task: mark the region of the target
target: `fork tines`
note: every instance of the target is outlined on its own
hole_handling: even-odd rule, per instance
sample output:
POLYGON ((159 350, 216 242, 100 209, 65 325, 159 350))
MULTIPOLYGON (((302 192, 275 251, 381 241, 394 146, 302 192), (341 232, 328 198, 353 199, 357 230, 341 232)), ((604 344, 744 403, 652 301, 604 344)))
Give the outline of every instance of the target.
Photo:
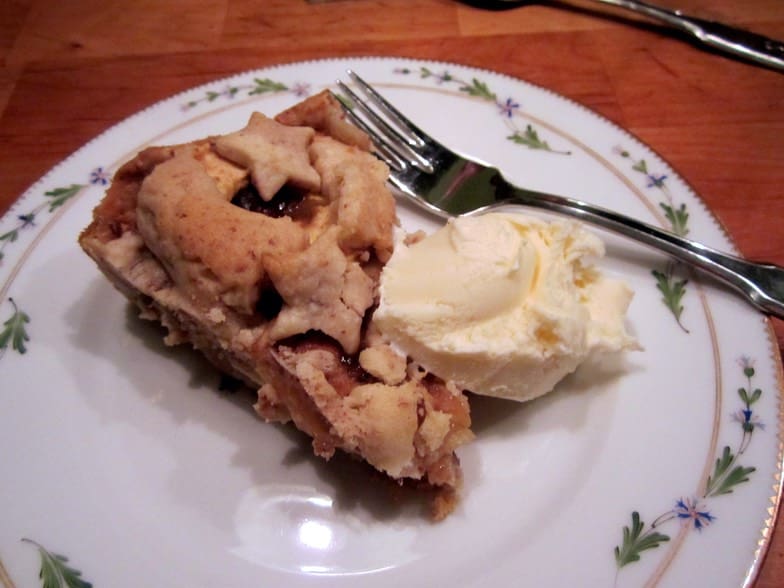
POLYGON ((429 173, 433 172, 433 166, 424 153, 433 141, 366 82, 352 70, 347 70, 347 74, 366 98, 362 98, 346 84, 339 80, 335 82, 348 100, 339 100, 343 106, 348 118, 357 126, 370 136, 376 147, 376 154, 394 170, 402 171, 412 166, 429 173))

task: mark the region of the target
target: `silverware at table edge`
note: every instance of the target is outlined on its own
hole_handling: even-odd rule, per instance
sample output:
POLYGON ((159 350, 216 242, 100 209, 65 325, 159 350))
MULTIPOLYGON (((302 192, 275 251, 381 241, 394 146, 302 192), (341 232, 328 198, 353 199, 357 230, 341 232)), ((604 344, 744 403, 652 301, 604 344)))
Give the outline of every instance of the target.
POLYGON ((784 268, 771 264, 755 263, 714 249, 626 216, 579 200, 536 191, 513 185, 504 179, 500 171, 475 159, 455 153, 422 131, 353 71, 346 73, 365 97, 361 97, 342 81, 336 82, 344 97, 341 102, 349 120, 368 134, 374 143, 376 155, 390 166, 390 182, 399 193, 418 206, 443 218, 484 213, 500 207, 515 205, 536 208, 573 217, 622 235, 662 251, 720 280, 745 295, 749 302, 763 312, 784 319, 784 268))
MULTIPOLYGON (((645 16, 679 30, 698 42, 715 49, 784 72, 784 42, 769 38, 762 35, 722 23, 687 15, 678 10, 669 9, 638 0, 591 0, 600 3, 631 11, 645 16)), ((528 4, 531 0, 494 0, 490 3, 496 7, 522 5, 528 4)), ((481 2, 474 0, 472 4, 476 6, 482 6, 481 2)))

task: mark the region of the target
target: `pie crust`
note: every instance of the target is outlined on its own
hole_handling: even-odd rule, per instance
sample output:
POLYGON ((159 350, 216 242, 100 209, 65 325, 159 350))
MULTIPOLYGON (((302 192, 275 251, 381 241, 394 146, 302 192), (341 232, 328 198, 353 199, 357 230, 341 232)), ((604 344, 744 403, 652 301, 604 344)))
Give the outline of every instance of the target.
POLYGON ((378 278, 394 247, 395 201, 386 184, 388 168, 371 154, 368 137, 344 120, 340 104, 326 90, 271 118, 254 112, 245 129, 185 144, 145 149, 118 170, 108 191, 94 211, 92 223, 80 234, 79 244, 120 292, 140 308, 142 317, 160 322, 167 328, 166 344, 190 343, 220 370, 258 390, 257 413, 266 421, 291 422, 311 437, 314 454, 329 459, 338 449, 358 457, 396 481, 414 481, 440 490, 433 515, 441 519, 453 509, 462 474, 454 449, 472 439, 468 401, 458 389, 428 373, 388 345, 368 324, 378 300, 378 278))

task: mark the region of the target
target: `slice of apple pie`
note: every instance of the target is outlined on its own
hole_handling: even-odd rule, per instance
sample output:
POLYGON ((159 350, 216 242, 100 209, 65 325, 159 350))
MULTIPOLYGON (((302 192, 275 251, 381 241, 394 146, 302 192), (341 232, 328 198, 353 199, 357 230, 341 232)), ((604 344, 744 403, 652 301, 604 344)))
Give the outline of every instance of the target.
POLYGON ((429 374, 393 349, 367 325, 376 303, 379 274, 392 252, 396 217, 394 200, 386 185, 388 168, 369 153, 369 140, 361 131, 344 121, 341 107, 327 91, 295 106, 272 119, 255 112, 244 129, 182 145, 147 148, 120 168, 79 242, 113 284, 141 309, 141 317, 160 321, 167 329, 166 344, 190 343, 221 370, 259 390, 255 410, 267 421, 291 422, 312 437, 314 453, 328 459, 339 449, 360 457, 395 480, 417 479, 441 490, 435 517, 447 515, 462 477, 454 449, 471 439, 468 401, 458 390, 429 374))

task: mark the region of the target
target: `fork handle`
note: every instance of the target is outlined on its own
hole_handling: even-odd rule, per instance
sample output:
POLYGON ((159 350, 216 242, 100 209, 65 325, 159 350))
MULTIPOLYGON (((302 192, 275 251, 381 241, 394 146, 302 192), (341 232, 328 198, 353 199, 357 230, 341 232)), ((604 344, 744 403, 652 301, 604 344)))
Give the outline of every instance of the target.
POLYGON ((502 204, 516 204, 529 207, 535 207, 577 218, 583 221, 625 236, 660 250, 701 270, 719 279, 743 293, 752 304, 764 312, 779 318, 784 318, 784 268, 771 264, 751 262, 738 257, 724 253, 701 244, 612 211, 574 199, 520 189, 502 180, 497 186, 497 204, 490 207, 502 204))

